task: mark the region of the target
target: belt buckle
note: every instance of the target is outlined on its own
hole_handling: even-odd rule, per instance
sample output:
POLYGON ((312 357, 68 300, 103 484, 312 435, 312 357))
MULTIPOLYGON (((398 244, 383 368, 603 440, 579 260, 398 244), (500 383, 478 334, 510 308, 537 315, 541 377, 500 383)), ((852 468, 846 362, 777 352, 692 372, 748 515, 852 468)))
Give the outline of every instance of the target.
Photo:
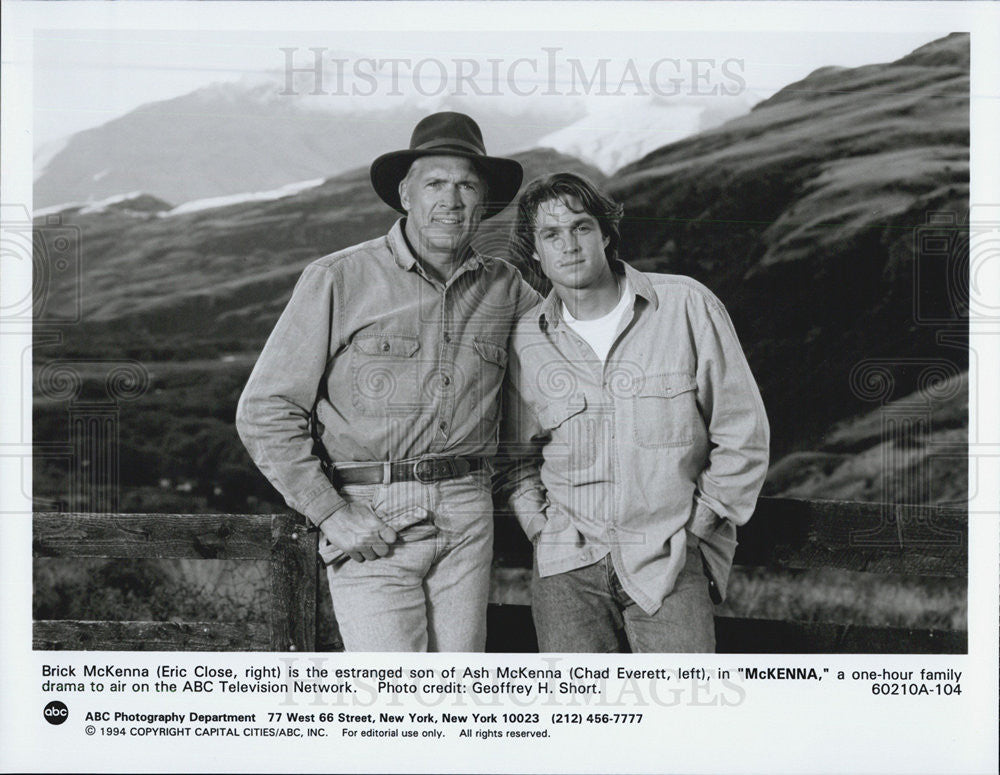
POLYGON ((413 468, 414 477, 418 482, 426 484, 431 483, 454 476, 454 464, 451 458, 425 458, 415 462, 413 468), (443 464, 447 464, 447 472, 438 467, 443 464), (422 465, 430 468, 430 473, 424 473, 426 468, 422 469, 422 465))

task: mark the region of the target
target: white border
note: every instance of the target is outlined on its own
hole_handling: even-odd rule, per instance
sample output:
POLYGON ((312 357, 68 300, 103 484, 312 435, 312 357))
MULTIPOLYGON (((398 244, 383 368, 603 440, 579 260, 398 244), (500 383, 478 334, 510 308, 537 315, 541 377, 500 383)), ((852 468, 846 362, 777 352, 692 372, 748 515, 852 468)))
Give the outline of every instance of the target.
MULTIPOLYGON (((726 771, 997 772, 998 503, 997 461, 984 457, 977 472, 980 485, 970 510, 969 657, 876 659, 850 656, 830 660, 796 657, 769 661, 789 665, 828 662, 869 666, 953 665, 975 678, 960 703, 909 701, 875 703, 859 701, 848 692, 774 686, 738 709, 690 708, 664 716, 663 729, 605 737, 567 732, 557 745, 481 745, 461 760, 444 750, 382 743, 363 751, 332 743, 326 754, 303 756, 301 745, 281 741, 216 748, 151 741, 115 749, 82 748, 80 738, 55 735, 39 723, 38 665, 52 657, 25 650, 30 640, 30 512, 13 487, 0 486, 3 511, 20 507, 26 515, 0 521, 3 607, 0 611, 0 733, 2 770, 194 770, 367 771, 410 770, 605 771, 719 771, 714 752, 726 751, 726 771)), ((972 203, 1000 203, 999 169, 1000 105, 997 86, 1000 57, 1000 13, 994 3, 728 3, 287 3, 57 3, 3 2, 2 203, 31 202, 31 40, 34 27, 114 28, 239 29, 504 30, 604 30, 610 34, 635 29, 785 31, 807 35, 814 30, 918 29, 972 31, 973 72, 972 203)), ((971 342, 981 368, 973 377, 979 399, 971 415, 980 443, 997 447, 1000 425, 996 363, 1000 362, 1000 324, 974 325, 971 342)), ((26 340, 4 325, 0 342, 3 442, 16 441, 22 414, 15 400, 30 390, 31 376, 15 369, 26 340)), ((4 267, 2 298, 20 298, 30 285, 30 267, 4 267)), ((1000 282, 974 290, 986 308, 1000 310, 1000 282)), ((432 656, 420 664, 451 664, 450 658, 432 656)), ((489 657, 472 663, 496 664, 503 660, 489 657)), ((719 658, 718 664, 738 664, 741 660, 719 658)))

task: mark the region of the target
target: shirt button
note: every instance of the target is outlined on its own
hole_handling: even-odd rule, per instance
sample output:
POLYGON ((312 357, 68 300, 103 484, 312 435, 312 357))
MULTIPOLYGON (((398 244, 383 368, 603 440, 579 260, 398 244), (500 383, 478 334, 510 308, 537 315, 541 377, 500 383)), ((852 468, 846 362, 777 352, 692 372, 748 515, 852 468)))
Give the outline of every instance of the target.
POLYGON ((386 352, 390 350, 390 344, 387 342, 383 342, 381 345, 381 351, 386 352))
POLYGON ((447 430, 448 425, 446 421, 441 421, 439 424, 439 428, 443 431, 447 430))
POLYGON ((446 375, 442 377, 442 382, 444 386, 448 386, 451 384, 451 380, 449 376, 446 375))
POLYGON ((444 332, 443 335, 443 340, 446 344, 451 342, 451 336, 448 332, 444 332))

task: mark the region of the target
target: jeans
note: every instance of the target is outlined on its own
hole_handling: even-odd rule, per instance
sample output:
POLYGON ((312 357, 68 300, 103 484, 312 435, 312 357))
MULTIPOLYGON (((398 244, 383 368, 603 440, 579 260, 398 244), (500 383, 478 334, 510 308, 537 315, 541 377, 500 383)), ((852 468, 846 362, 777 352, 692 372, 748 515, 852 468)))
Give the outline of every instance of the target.
POLYGON ((398 538, 385 557, 358 563, 346 558, 326 568, 335 615, 347 651, 403 651, 483 652, 485 648, 487 608, 492 557, 493 527, 489 472, 479 471, 463 477, 431 483, 401 482, 385 485, 348 485, 339 490, 347 501, 369 503, 379 517, 393 527, 421 520, 398 530, 398 538))
POLYGON ((532 583, 532 610, 541 652, 607 653, 611 652, 658 653, 712 653, 715 649, 714 619, 707 578, 704 574, 697 540, 692 540, 688 549, 685 563, 674 588, 653 615, 646 614, 625 592, 615 571, 609 554, 592 565, 546 577, 539 576, 537 562, 534 567, 532 583))

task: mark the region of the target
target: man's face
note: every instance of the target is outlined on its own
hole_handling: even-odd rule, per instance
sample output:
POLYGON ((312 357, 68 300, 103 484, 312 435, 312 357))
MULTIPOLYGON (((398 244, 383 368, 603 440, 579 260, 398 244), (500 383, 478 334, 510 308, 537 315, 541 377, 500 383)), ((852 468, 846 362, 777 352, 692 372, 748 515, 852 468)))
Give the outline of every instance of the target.
POLYGON ((542 272, 557 288, 582 289, 613 281, 604 250, 610 240, 602 234, 597 218, 585 211, 578 197, 568 196, 562 199, 549 200, 540 204, 536 213, 534 225, 535 258, 540 262, 542 272))
POLYGON ((474 235, 481 219, 482 208, 486 195, 485 183, 467 158, 450 156, 430 156, 414 160, 408 175, 400 184, 400 201, 407 214, 406 233, 419 249, 432 252, 453 251, 474 235))

